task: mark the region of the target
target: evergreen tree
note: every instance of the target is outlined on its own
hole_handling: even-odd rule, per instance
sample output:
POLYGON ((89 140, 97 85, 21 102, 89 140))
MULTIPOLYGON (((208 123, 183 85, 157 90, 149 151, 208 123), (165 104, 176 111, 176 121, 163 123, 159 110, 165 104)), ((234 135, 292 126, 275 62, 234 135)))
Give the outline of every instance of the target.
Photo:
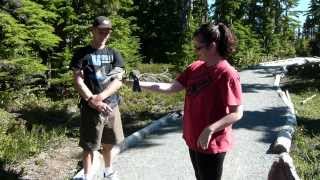
POLYGON ((195 21, 200 23, 198 24, 204 23, 208 21, 208 4, 207 0, 195 0, 193 1, 192 2, 192 16, 195 20, 195 21))
POLYGON ((187 11, 186 6, 188 9, 188 2, 186 2, 175 0, 174 1, 162 0, 151 1, 145 0, 134 1, 134 3, 137 7, 135 14, 137 18, 137 24, 141 29, 137 31, 137 35, 141 38, 141 52, 144 57, 144 62, 163 62, 168 63, 177 61, 178 56, 181 51, 184 34, 184 32, 187 28, 184 24, 180 22, 181 18, 185 22, 188 10, 187 11))
MULTIPOLYGON (((256 0, 244 1, 240 0, 230 1, 224 1, 216 0, 211 8, 212 20, 218 22, 223 22, 232 27, 235 23, 238 26, 233 28, 239 36, 239 45, 243 37, 245 42, 247 41, 245 36, 241 36, 246 32, 254 33, 250 37, 254 42, 260 42, 261 51, 256 51, 258 56, 261 52, 267 56, 272 57, 277 56, 275 57, 292 56, 295 52, 293 44, 295 37, 295 30, 298 24, 292 17, 295 15, 290 10, 297 4, 297 0, 256 0)), ((242 53, 233 57, 238 58, 242 57, 243 53, 242 53)), ((242 62, 244 61, 236 58, 235 62, 242 62)), ((247 62, 256 62, 250 60, 247 62)), ((254 46, 253 49, 258 48, 254 46)), ((243 48, 240 46, 239 50, 243 48)))
POLYGON ((139 61, 138 49, 139 47, 139 40, 132 35, 132 30, 137 27, 133 23, 132 18, 128 15, 129 7, 133 5, 131 0, 113 1, 74 1, 70 0, 66 1, 62 0, 35 0, 44 6, 48 10, 56 13, 58 17, 56 21, 52 22, 55 28, 55 32, 62 40, 59 45, 55 50, 50 63, 51 68, 54 72, 51 81, 53 84, 66 86, 71 86, 71 78, 68 66, 71 59, 73 50, 78 47, 87 45, 91 39, 90 32, 90 28, 95 17, 101 15, 108 16, 112 19, 113 25, 113 29, 112 37, 109 43, 112 47, 118 48, 123 55, 128 65, 139 61), (121 2, 121 6, 117 5, 121 2))
POLYGON ((232 29, 235 33, 236 36, 238 40, 237 49, 237 53, 230 59, 231 63, 237 67, 244 67, 256 64, 260 62, 261 61, 262 51, 260 44, 260 41, 258 37, 252 30, 249 26, 243 25, 239 22, 235 22, 232 29))
POLYGON ((315 32, 320 32, 320 1, 318 0, 311 0, 311 4, 309 8, 309 15, 311 16, 312 20, 312 25, 314 26, 315 30, 315 32))
MULTIPOLYGON (((10 67, 1 70, 12 76, 9 77, 13 82, 16 89, 18 89, 27 82, 25 78, 29 78, 35 74, 43 74, 46 69, 46 65, 40 64, 47 61, 49 52, 52 52, 54 48, 58 45, 60 38, 54 34, 54 29, 49 22, 55 20, 56 16, 54 13, 44 10, 42 6, 34 2, 27 0, 19 0, 19 6, 15 6, 14 11, 9 11, 7 7, 0 10, 1 21, 0 19, 1 39, 2 63, 6 65, 2 67, 10 67)), ((1 76, 4 81, 8 80, 8 77, 1 76)))
POLYGON ((310 40, 310 51, 312 55, 320 56, 318 55, 320 55, 320 2, 316 0, 311 0, 311 2, 308 13, 307 12, 308 15, 304 24, 303 29, 303 33, 306 39, 309 40, 310 40))
POLYGON ((243 1, 241 0, 232 0, 226 1, 220 0, 216 0, 213 6, 214 10, 214 20, 217 22, 221 22, 229 26, 233 24, 233 21, 239 20, 242 18, 237 15, 239 14, 243 14, 238 11, 240 11, 240 7, 242 7, 243 1))

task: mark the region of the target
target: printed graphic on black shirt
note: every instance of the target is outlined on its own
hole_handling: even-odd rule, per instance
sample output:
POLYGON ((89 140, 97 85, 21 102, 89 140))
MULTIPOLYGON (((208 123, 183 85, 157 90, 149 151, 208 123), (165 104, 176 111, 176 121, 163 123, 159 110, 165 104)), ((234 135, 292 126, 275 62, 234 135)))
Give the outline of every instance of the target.
POLYGON ((84 62, 85 60, 84 64, 86 64, 83 70, 84 70, 85 81, 89 84, 90 84, 92 90, 96 93, 100 92, 105 88, 108 83, 104 81, 107 79, 107 74, 111 71, 112 67, 113 57, 112 55, 92 54, 90 54, 85 57, 84 62))
MULTIPOLYGON (((123 60, 120 54, 116 51, 110 48, 102 49, 93 49, 91 46, 87 46, 78 50, 74 55, 69 68, 75 69, 79 69, 83 70, 84 80, 85 83, 92 93, 97 94, 103 91, 110 81, 110 78, 107 77, 110 71, 117 67, 119 68, 123 68, 123 60)), ((110 101, 109 98, 105 101, 110 101)), ((112 95, 110 97, 112 100, 112 95)))

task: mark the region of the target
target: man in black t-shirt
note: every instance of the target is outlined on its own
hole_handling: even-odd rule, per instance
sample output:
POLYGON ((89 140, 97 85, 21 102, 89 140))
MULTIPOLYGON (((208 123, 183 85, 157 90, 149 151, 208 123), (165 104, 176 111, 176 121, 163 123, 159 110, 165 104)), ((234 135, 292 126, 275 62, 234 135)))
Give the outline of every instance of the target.
POLYGON ((80 108, 81 114, 80 137, 79 145, 83 148, 83 157, 84 179, 93 179, 91 171, 93 156, 93 151, 99 150, 102 143, 102 154, 104 158, 106 168, 104 172, 104 176, 110 179, 115 179, 115 174, 111 167, 112 163, 111 151, 113 146, 124 139, 120 114, 118 105, 119 97, 116 93, 122 84, 122 79, 124 63, 120 54, 115 50, 105 45, 112 31, 112 25, 110 20, 103 16, 98 16, 94 21, 91 30, 93 37, 90 45, 78 49, 74 54, 70 66, 74 73, 75 86, 81 97, 80 108))

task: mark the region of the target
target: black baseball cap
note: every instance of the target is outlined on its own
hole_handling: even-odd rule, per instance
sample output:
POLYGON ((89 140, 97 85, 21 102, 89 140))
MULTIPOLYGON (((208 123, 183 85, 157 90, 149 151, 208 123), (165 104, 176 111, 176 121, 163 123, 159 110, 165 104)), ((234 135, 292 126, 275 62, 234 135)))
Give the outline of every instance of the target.
POLYGON ((111 20, 104 16, 99 16, 95 18, 93 23, 93 27, 102 28, 107 28, 112 29, 112 25, 111 20))

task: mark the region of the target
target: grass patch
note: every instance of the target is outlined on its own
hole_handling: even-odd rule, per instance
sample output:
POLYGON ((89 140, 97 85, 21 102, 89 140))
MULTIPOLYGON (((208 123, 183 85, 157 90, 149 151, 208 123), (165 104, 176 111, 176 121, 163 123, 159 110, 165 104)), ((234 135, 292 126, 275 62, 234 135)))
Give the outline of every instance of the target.
POLYGON ((298 125, 295 133, 293 139, 293 146, 291 154, 294 160, 295 165, 298 173, 301 179, 307 180, 311 180, 320 179, 320 112, 320 80, 318 79, 303 77, 299 76, 289 76, 283 89, 288 89, 295 107, 298 125), (314 98, 304 104, 300 103, 304 100, 309 97, 314 96, 312 95, 316 95, 314 98))
POLYGON ((120 95, 124 98, 120 106, 120 111, 122 115, 122 119, 125 136, 127 136, 149 124, 154 120, 156 120, 172 111, 182 110, 183 106, 183 92, 175 94, 170 95, 170 96, 158 93, 144 92, 132 92, 131 87, 124 86, 120 91, 120 95))

